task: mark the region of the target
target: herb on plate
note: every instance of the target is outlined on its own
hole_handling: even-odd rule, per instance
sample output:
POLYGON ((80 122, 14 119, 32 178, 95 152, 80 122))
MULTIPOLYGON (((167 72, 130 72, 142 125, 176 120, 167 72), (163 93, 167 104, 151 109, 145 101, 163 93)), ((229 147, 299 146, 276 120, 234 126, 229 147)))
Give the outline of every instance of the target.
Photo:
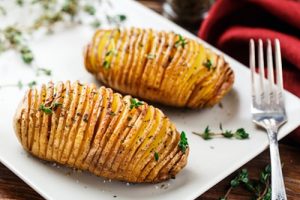
POLYGON ((27 83, 23 83, 22 81, 19 81, 15 84, 10 84, 0 85, 0 90, 1 88, 10 87, 16 87, 20 89, 21 89, 25 86, 29 86, 27 87, 32 88, 37 85, 37 82, 35 81, 31 81, 27 83))
POLYGON ((209 140, 213 138, 220 137, 228 138, 229 139, 233 138, 241 140, 250 138, 249 137, 249 133, 246 132, 244 128, 240 128, 234 131, 230 130, 223 130, 222 124, 221 123, 219 127, 221 132, 212 132, 208 125, 205 129, 204 132, 200 133, 196 132, 192 132, 192 133, 201 137, 205 140, 209 140))

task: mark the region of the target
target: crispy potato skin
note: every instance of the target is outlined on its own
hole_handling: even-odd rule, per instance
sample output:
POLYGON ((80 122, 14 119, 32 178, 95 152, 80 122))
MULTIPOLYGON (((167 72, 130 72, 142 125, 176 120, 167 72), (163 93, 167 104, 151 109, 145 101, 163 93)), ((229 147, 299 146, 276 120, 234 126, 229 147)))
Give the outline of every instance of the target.
POLYGON ((122 30, 118 29, 102 30, 96 31, 92 40, 86 47, 84 51, 84 61, 86 69, 104 84, 124 94, 128 94, 139 97, 143 99, 164 104, 170 106, 191 108, 195 109, 205 107, 210 107, 218 103, 230 90, 234 82, 234 75, 233 71, 223 57, 216 54, 199 43, 193 40, 183 37, 172 32, 160 32, 149 29, 131 28, 122 30), (183 39, 185 44, 181 46, 183 39), (211 62, 207 66, 207 60, 211 62))
POLYGON ((128 95, 124 97, 108 88, 102 87, 98 88, 94 85, 82 84, 78 82, 71 83, 68 81, 55 84, 51 82, 42 86, 39 90, 35 88, 28 90, 17 109, 14 119, 14 127, 17 137, 24 149, 41 159, 55 162, 79 169, 87 170, 98 176, 124 181, 138 183, 146 182, 151 183, 164 181, 175 176, 187 163, 189 147, 184 154, 179 147, 180 135, 170 120, 158 109, 144 102, 140 106, 132 107, 132 97, 128 95), (155 154, 159 155, 158 160, 155 154))

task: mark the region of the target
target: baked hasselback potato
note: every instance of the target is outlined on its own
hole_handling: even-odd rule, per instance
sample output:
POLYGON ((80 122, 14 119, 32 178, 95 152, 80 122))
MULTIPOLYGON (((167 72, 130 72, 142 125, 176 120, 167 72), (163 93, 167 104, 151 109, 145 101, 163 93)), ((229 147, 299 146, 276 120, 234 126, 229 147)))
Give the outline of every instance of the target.
POLYGON ((59 82, 55 85, 51 82, 42 86, 40 90, 31 89, 27 92, 19 106, 15 115, 14 126, 16 134, 23 147, 29 152, 41 159, 52 161, 79 169, 90 171, 96 175, 108 178, 131 182, 159 182, 173 177, 186 165, 189 152, 187 140, 183 131, 180 135, 174 125, 160 110, 129 96, 122 96, 105 87, 98 88, 94 85, 81 84, 77 82, 72 83, 68 82, 59 82))
POLYGON ((213 105, 219 102, 224 95, 231 89, 234 81, 234 74, 232 70, 222 57, 217 55, 194 40, 189 39, 172 32, 159 32, 148 29, 133 28, 124 30, 117 29, 107 30, 97 30, 84 52, 85 66, 88 71, 96 76, 96 78, 106 85, 126 94, 130 94, 144 99, 172 106, 180 107, 199 108, 213 105))

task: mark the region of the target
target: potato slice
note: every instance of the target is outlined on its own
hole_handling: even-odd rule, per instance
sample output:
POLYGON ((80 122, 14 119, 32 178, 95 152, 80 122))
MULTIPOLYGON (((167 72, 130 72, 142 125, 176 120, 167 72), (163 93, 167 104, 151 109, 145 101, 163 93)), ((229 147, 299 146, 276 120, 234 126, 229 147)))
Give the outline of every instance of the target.
MULTIPOLYGON (((46 153, 48 142, 49 135, 51 127, 51 117, 48 113, 44 112, 43 111, 43 116, 40 133, 40 142, 39 157, 45 158, 46 157, 46 153)), ((48 83, 46 91, 46 99, 44 105, 46 107, 51 107, 53 106, 52 101, 53 103, 53 95, 54 85, 51 81, 50 83, 48 83)))
MULTIPOLYGON (((136 135, 136 132, 139 130, 143 123, 144 118, 145 118, 147 114, 148 119, 150 115, 148 105, 142 105, 140 109, 142 109, 141 115, 138 118, 133 125, 131 129, 123 140, 119 148, 118 154, 115 159, 113 164, 112 169, 114 171, 119 171, 119 169, 120 165, 125 157, 126 157, 130 147, 131 144, 132 146, 132 142, 136 135)), ((124 172, 122 171, 119 173, 123 174, 124 172)))
POLYGON ((21 142, 24 147, 28 150, 28 122, 30 106, 31 102, 31 98, 32 90, 30 89, 25 96, 27 96, 26 97, 23 102, 24 107, 22 109, 21 122, 21 126, 20 126, 22 134, 20 138, 21 138, 21 142))
POLYGON ((92 112, 90 120, 88 124, 88 128, 86 130, 85 136, 84 136, 82 144, 80 148, 79 154, 75 163, 76 166, 80 166, 81 169, 83 166, 83 160, 85 159, 91 148, 91 144, 96 135, 97 127, 97 125, 101 122, 99 122, 102 109, 103 97, 105 93, 105 91, 104 87, 101 87, 96 93, 94 101, 94 105, 92 109, 92 112))
POLYGON ((53 110, 51 121, 51 131, 49 135, 49 139, 46 152, 46 158, 47 160, 51 160, 52 158, 53 149, 54 137, 56 133, 57 125, 58 127, 59 117, 62 109, 61 108, 63 104, 63 98, 64 93, 63 92, 64 88, 64 84, 61 82, 60 82, 55 86, 54 91, 53 98, 54 98, 53 102, 53 106, 55 104, 56 105, 54 109, 53 110))
POLYGON ((74 132, 75 137, 68 140, 74 141, 69 155, 68 162, 67 160, 68 165, 73 166, 78 155, 83 138, 86 137, 84 134, 88 124, 90 124, 90 123, 91 118, 90 113, 92 113, 92 110, 94 102, 94 98, 96 94, 96 86, 94 85, 90 85, 87 89, 87 93, 83 110, 79 111, 79 109, 77 110, 77 114, 80 113, 80 119, 78 119, 79 124, 78 125, 74 132))
MULTIPOLYGON (((36 115, 36 120, 34 133, 32 149, 31 150, 32 153, 37 156, 39 155, 40 143, 40 130, 43 114, 42 112, 37 112, 36 115)), ((46 93, 46 85, 43 84, 40 91, 39 100, 38 106, 45 103, 46 93)))
POLYGON ((92 142, 92 147, 89 152, 86 158, 85 159, 83 166, 83 169, 89 169, 90 171, 94 170, 95 166, 94 167, 94 162, 96 162, 98 158, 98 156, 96 156, 96 154, 99 150, 100 142, 105 132, 110 121, 110 117, 112 117, 107 113, 109 113, 113 110, 111 110, 112 98, 112 91, 110 90, 105 90, 105 92, 103 98, 102 108, 102 112, 100 116, 99 122, 96 126, 98 127, 98 129, 95 136, 93 141, 92 142))
POLYGON ((71 86, 69 81, 68 81, 64 84, 63 95, 63 103, 61 107, 61 111, 59 117, 58 124, 55 133, 53 141, 52 159, 55 160, 59 160, 59 147, 61 143, 63 135, 63 132, 64 128, 65 128, 67 115, 70 108, 71 103, 73 99, 73 94, 74 88, 71 86))
POLYGON ((132 88, 132 85, 134 80, 133 76, 137 69, 138 62, 139 58, 140 50, 142 43, 141 44, 144 34, 145 31, 142 29, 138 29, 137 32, 138 30, 136 41, 135 43, 132 51, 133 57, 131 64, 129 68, 128 76, 127 76, 125 80, 125 84, 129 89, 129 93, 133 93, 135 92, 135 88, 132 88))
MULTIPOLYGON (((106 162, 106 164, 105 169, 102 170, 101 175, 101 176, 108 177, 112 177, 116 178, 118 175, 116 172, 117 169, 112 167, 118 154, 120 154, 125 150, 119 147, 124 143, 126 137, 133 126, 133 124, 135 124, 137 120, 140 120, 139 116, 142 115, 141 110, 139 109, 130 109, 130 105, 127 105, 127 106, 129 110, 125 123, 125 129, 122 131, 121 131, 119 136, 115 136, 118 137, 116 143, 111 151, 111 155, 106 162)), ((131 97, 130 96, 126 96, 126 97, 131 99, 131 97)), ((121 177, 121 173, 119 176, 121 177)))
POLYGON ((34 136, 34 131, 36 118, 35 117, 35 113, 38 108, 37 106, 38 96, 38 91, 36 89, 32 89, 31 96, 31 102, 29 114, 29 121, 28 138, 27 145, 29 150, 31 150, 32 145, 34 136))
MULTIPOLYGON (((77 82, 75 82, 72 86, 72 88, 74 88, 71 95, 72 95, 72 101, 71 101, 69 109, 67 113, 67 116, 64 117, 66 120, 64 127, 60 127, 58 128, 63 129, 63 131, 60 138, 61 139, 58 150, 58 159, 61 163, 61 159, 64 152, 65 146, 66 143, 69 136, 70 131, 74 122, 74 120, 76 109, 78 105, 78 100, 79 102, 80 95, 82 88, 81 84, 80 84, 77 82)), ((67 158, 63 158, 64 160, 67 158)))
POLYGON ((133 81, 132 88, 135 88, 135 92, 132 94, 137 95, 139 94, 142 82, 142 78, 144 70, 148 62, 148 60, 146 56, 144 55, 148 55, 150 53, 152 46, 151 46, 153 38, 153 31, 154 30, 150 29, 149 30, 145 32, 141 45, 139 45, 140 49, 139 59, 138 60, 138 64, 135 72, 133 77, 133 81))
POLYGON ((124 59, 124 65, 121 69, 120 77, 119 77, 118 81, 118 85, 121 87, 121 91, 124 91, 124 89, 122 89, 124 86, 125 88, 128 86, 125 82, 125 80, 129 75, 130 68, 132 67, 132 64, 134 56, 133 54, 134 50, 135 43, 137 42, 137 38, 139 34, 139 30, 137 29, 130 29, 131 33, 130 35, 128 47, 125 49, 126 59, 124 59))
POLYGON ((105 148, 109 141, 114 130, 117 125, 119 119, 120 113, 121 111, 122 113, 123 104, 121 95, 117 93, 114 93, 113 95, 112 106, 111 112, 106 114, 110 115, 110 122, 100 142, 100 145, 96 154, 96 157, 94 157, 95 161, 94 172, 95 174, 99 174, 103 166, 108 153, 106 148, 105 150, 105 148))
MULTIPOLYGON (((156 125, 155 122, 155 108, 151 106, 150 106, 147 113, 144 118, 142 123, 138 131, 136 131, 136 133, 132 140, 129 149, 128 147, 128 152, 126 153, 126 157, 125 157, 122 162, 125 163, 121 166, 119 168, 120 171, 126 171, 127 176, 132 173, 128 170, 128 167, 133 160, 137 158, 136 155, 137 151, 138 152, 141 145, 147 137, 151 134, 152 128, 156 125)), ((126 141, 125 139, 125 143, 126 145, 126 141)))
POLYGON ((72 151, 72 147, 76 137, 77 131, 78 133, 78 128, 80 121, 84 118, 83 114, 84 108, 85 110, 87 96, 88 96, 90 92, 90 88, 85 85, 82 85, 78 84, 80 85, 79 94, 78 92, 79 98, 78 102, 75 107, 74 112, 70 112, 72 113, 70 122, 70 128, 65 133, 66 136, 63 148, 62 149, 62 153, 60 159, 61 163, 65 164, 68 160, 71 152, 72 151))

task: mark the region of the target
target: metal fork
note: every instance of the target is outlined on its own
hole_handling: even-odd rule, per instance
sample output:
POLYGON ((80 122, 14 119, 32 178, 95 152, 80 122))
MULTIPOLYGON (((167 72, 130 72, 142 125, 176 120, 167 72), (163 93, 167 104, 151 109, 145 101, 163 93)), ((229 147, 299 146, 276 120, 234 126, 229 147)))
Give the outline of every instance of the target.
POLYGON ((251 71, 252 93, 252 105, 251 109, 253 122, 267 130, 269 140, 271 163, 271 178, 272 200, 287 200, 285 189, 282 173, 280 157, 279 153, 277 136, 279 128, 285 123, 287 122, 287 118, 285 108, 283 92, 282 64, 281 59, 280 43, 278 39, 274 39, 276 71, 276 82, 275 84, 274 76, 272 52, 272 45, 270 40, 267 40, 267 75, 268 79, 266 81, 264 70, 264 66, 263 43, 261 39, 258 40, 258 65, 259 77, 257 74, 255 68, 255 44, 253 38, 250 41, 250 47, 249 62, 251 71))

